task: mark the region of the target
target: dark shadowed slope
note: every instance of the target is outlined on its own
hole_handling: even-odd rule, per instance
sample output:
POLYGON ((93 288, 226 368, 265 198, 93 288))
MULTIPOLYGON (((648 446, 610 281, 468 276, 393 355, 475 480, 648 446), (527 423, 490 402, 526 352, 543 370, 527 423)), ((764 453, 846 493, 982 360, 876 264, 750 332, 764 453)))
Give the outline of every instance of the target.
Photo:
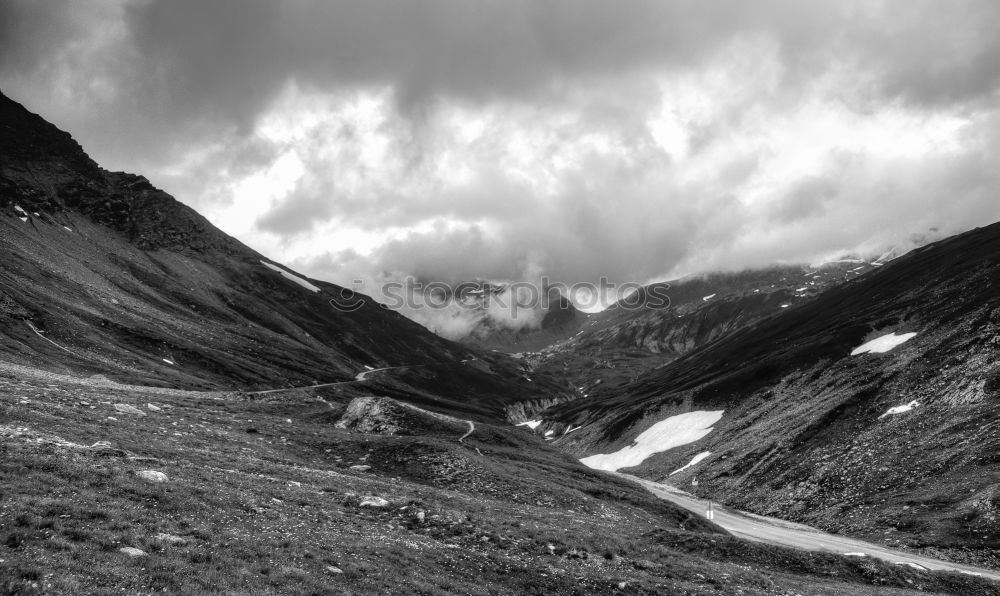
POLYGON ((711 455, 670 479, 687 484, 697 475, 697 492, 758 513, 776 515, 898 546, 937 549, 954 558, 995 565, 1000 529, 997 508, 1000 498, 1000 328, 1000 225, 992 225, 917 250, 881 268, 692 352, 665 367, 639 378, 622 396, 568 403, 545 412, 545 417, 584 426, 558 442, 575 453, 608 453, 628 444, 651 424, 681 412, 709 410, 726 412, 705 438, 651 457, 634 470, 648 477, 663 478, 706 451, 711 455), (872 339, 917 335, 886 353, 851 354, 872 339))
POLYGON ((543 378, 524 382, 515 364, 498 356, 484 356, 484 363, 474 368, 460 362, 473 356, 469 349, 444 340, 368 298, 331 284, 303 279, 221 232, 202 217, 137 175, 107 172, 94 163, 70 136, 0 94, 0 354, 4 359, 54 370, 106 375, 117 380, 182 387, 268 388, 352 379, 367 367, 434 363, 436 374, 420 380, 419 389, 425 397, 446 393, 445 406, 472 409, 479 415, 501 416, 503 404, 525 397, 542 397, 550 392, 543 378), (335 308, 333 303, 354 305, 349 309, 335 308))

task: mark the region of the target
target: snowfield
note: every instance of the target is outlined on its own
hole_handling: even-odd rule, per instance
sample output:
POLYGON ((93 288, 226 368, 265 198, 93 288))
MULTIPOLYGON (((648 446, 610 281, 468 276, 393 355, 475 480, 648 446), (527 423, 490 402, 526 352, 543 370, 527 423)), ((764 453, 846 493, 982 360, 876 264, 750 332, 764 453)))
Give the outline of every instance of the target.
POLYGON ((908 333, 897 336, 894 332, 889 334, 875 339, 866 343, 852 351, 851 355, 855 356, 868 353, 886 353, 908 341, 917 335, 917 333, 908 333))
POLYGON ((711 455, 711 451, 706 451, 696 455, 689 463, 682 467, 672 472, 671 472, 670 476, 677 474, 696 465, 711 455))
POLYGON ((543 420, 531 420, 533 421, 528 421, 515 425, 518 426, 526 426, 532 430, 535 430, 538 426, 542 424, 543 420))
POLYGON ((306 280, 298 276, 288 272, 277 266, 264 261, 260 261, 264 266, 274 271, 279 273, 287 279, 299 285, 304 288, 314 292, 319 292, 322 290, 306 280))
POLYGON ((887 416, 900 414, 908 412, 921 405, 915 400, 904 405, 898 406, 891 408, 879 417, 879 420, 887 416))
POLYGON ((632 445, 610 454, 599 454, 580 459, 581 463, 591 468, 609 471, 613 471, 638 465, 654 454, 664 452, 670 449, 700 440, 713 430, 712 426, 722 418, 724 410, 717 411, 696 411, 670 417, 653 425, 637 437, 632 445))

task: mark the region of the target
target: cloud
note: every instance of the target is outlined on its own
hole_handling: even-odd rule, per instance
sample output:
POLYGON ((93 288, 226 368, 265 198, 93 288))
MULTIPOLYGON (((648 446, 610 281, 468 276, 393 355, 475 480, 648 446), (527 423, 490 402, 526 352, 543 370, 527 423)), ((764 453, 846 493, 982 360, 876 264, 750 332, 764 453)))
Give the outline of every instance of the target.
POLYGON ((402 274, 454 283, 469 279, 522 279, 542 272, 559 281, 641 281, 698 271, 810 260, 838 252, 879 249, 931 228, 950 234, 1000 217, 996 201, 1000 102, 1000 5, 992 0, 819 1, 550 0, 413 1, 119 0, 98 3, 9 1, 0 4, 0 71, 6 92, 73 133, 103 166, 142 172, 248 244, 313 276, 345 283, 402 274))

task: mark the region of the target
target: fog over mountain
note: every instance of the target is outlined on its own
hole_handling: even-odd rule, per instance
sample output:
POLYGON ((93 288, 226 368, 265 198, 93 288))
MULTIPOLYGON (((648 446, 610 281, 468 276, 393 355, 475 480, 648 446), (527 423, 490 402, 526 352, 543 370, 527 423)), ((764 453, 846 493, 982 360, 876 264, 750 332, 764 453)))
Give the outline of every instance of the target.
POLYGON ((921 233, 940 238, 1000 218, 994 194, 1000 170, 1000 5, 989 0, 946 3, 910 0, 821 3, 793 0, 696 2, 636 0, 624 2, 445 1, 381 2, 122 0, 99 2, 10 0, 0 4, 0 75, 7 93, 73 134, 107 167, 140 172, 247 244, 314 277, 344 284, 413 275, 425 280, 518 279, 540 272, 562 282, 647 281, 693 272, 815 260, 849 251, 873 252, 921 233))

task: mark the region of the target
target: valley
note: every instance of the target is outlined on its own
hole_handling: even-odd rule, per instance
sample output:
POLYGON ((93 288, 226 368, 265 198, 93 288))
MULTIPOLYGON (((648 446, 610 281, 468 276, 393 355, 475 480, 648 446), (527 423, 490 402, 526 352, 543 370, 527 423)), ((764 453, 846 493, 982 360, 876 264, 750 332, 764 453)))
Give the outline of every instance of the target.
POLYGON ((561 300, 537 333, 485 328, 464 343, 449 341, 360 293, 297 273, 240 243, 140 176, 105 171, 66 133, 0 95, 0 588, 4 593, 507 594, 996 594, 1000 428, 995 408, 1000 227, 993 225, 897 256, 686 277, 639 291, 669 294, 671 305, 634 309, 623 303, 587 316, 561 300), (706 499, 720 504, 714 523, 700 508, 706 499))

